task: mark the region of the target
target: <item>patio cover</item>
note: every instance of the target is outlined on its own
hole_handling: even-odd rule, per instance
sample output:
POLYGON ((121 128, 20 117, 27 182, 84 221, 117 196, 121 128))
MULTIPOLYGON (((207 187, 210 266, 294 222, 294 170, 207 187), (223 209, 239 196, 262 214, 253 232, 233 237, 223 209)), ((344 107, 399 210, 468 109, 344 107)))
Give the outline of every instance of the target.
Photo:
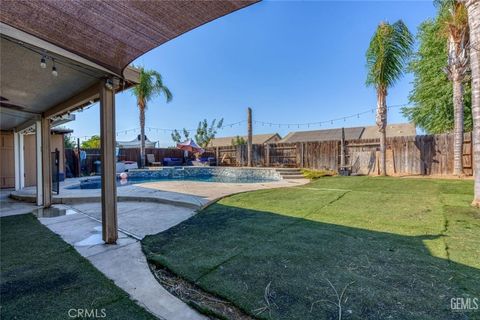
POLYGON ((188 151, 193 153, 197 153, 201 154, 205 152, 205 150, 199 146, 197 144, 194 140, 190 139, 189 139, 184 142, 180 143, 177 143, 177 148, 181 150, 188 151))
POLYGON ((0 21, 78 55, 95 63, 121 76, 124 69, 134 60, 148 51, 186 32, 210 21, 254 3, 259 0, 185 1, 146 1, 130 0, 108 1, 86 0, 67 1, 49 0, 31 0, 27 1, 9 0, 3 0, 0 12, 0 21))

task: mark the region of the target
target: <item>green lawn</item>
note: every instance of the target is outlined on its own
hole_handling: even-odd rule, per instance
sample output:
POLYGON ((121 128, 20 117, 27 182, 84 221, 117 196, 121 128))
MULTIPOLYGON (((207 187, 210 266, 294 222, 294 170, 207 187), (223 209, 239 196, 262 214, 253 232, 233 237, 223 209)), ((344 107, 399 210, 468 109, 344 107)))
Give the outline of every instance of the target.
MULTIPOLYGON (((38 221, 32 214, 1 218, 0 285, 1 306, 0 319, 69 319, 69 309, 87 309, 90 316, 92 310, 97 309, 97 317, 104 319, 157 319, 129 299, 128 295, 102 274, 59 237, 42 225, 38 221)), ((70 311, 70 315, 79 315, 79 311, 70 311)))
POLYGON ((162 233, 143 239, 144 251, 151 262, 167 268, 205 290, 227 299, 251 315, 267 319, 338 319, 338 309, 333 285, 339 294, 347 286, 342 301, 342 319, 480 319, 480 311, 467 313, 453 313, 450 309, 450 299, 458 297, 480 297, 480 211, 469 206, 472 199, 473 181, 366 177, 325 177, 301 187, 256 191, 228 197, 209 207, 190 219, 162 233), (267 285, 269 290, 265 299, 267 285))

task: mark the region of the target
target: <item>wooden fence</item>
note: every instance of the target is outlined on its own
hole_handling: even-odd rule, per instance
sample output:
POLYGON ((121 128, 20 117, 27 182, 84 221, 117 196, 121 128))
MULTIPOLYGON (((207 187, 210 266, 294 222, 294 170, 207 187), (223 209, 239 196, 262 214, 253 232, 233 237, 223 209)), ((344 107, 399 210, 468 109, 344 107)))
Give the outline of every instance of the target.
MULTIPOLYGON (((86 152, 86 159, 81 162, 81 167, 79 168, 78 154, 77 149, 65 149, 65 158, 67 169, 65 169, 71 173, 71 176, 77 177, 81 175, 89 175, 96 171, 95 165, 95 161, 100 160, 100 149, 80 149, 86 152)), ((170 157, 183 158, 184 155, 182 150, 167 148, 145 148, 145 154, 154 154, 155 160, 161 162, 162 162, 164 158, 170 157)), ((118 161, 136 161, 140 167, 140 149, 135 148, 119 149, 118 161)))
MULTIPOLYGON (((453 173, 453 134, 442 134, 440 135, 426 135, 420 136, 387 138, 387 174, 392 175, 448 175, 453 173)), ((314 169, 325 169, 338 170, 340 163, 340 141, 326 141, 322 142, 310 142, 302 143, 253 145, 253 165, 263 167, 296 167, 314 169)), ((345 143, 346 164, 352 168, 352 172, 357 174, 374 175, 378 174, 379 144, 379 139, 364 139, 362 140, 350 140, 345 143)), ((203 156, 215 157, 219 165, 226 166, 247 166, 247 145, 231 146, 208 148, 203 156)), ((466 133, 464 137, 463 158, 464 174, 473 175, 471 133, 466 133)), ((85 149, 87 158, 82 163, 81 173, 86 176, 95 171, 95 161, 100 159, 100 149, 85 149)), ((146 154, 154 154, 156 161, 162 161, 167 157, 183 157, 183 151, 169 148, 146 148, 146 154)), ((65 149, 65 155, 67 176, 78 176, 78 157, 76 149, 65 149)), ((118 160, 140 161, 140 149, 120 149, 118 160)))
MULTIPOLYGON (((453 173, 453 134, 442 134, 440 135, 426 135, 420 136, 387 138, 387 173, 391 175, 448 175, 453 173)), ((340 141, 327 141, 286 144, 277 144, 253 145, 253 166, 282 167, 296 167, 314 169, 325 169, 338 170, 340 163, 340 141)), ((347 140, 345 144, 346 162, 351 167, 353 172, 359 174, 373 175, 378 174, 379 144, 379 139, 347 140)), ((210 156, 215 156, 218 160, 219 165, 240 166, 245 166, 247 162, 247 145, 208 148, 206 153, 210 156)), ((472 175, 472 154, 471 133, 466 133, 464 137, 463 160, 464 174, 472 175)))

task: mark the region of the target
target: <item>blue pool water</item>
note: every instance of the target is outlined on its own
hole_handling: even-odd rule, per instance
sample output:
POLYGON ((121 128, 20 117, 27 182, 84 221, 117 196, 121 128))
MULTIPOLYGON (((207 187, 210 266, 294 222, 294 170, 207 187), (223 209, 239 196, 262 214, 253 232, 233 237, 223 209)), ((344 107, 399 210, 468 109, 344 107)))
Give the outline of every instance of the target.
MULTIPOLYGON (((143 178, 137 177, 131 178, 124 180, 117 179, 117 187, 136 184, 151 182, 166 181, 189 181, 210 182, 233 183, 253 183, 270 182, 277 181, 273 179, 246 177, 239 177, 217 176, 196 176, 192 177, 171 178, 173 177, 159 178, 155 177, 149 178, 143 178)), ((89 179, 82 180, 80 184, 66 187, 66 189, 101 189, 101 182, 100 178, 91 178, 89 179)))
MULTIPOLYGON (((151 182, 164 181, 190 181, 209 182, 232 183, 256 183, 277 181, 281 179, 280 175, 273 169, 265 168, 256 169, 252 168, 213 167, 165 167, 157 169, 144 169, 134 170, 127 173, 128 179, 117 179, 117 186, 121 186, 151 182)), ((101 181, 100 177, 92 177, 81 180, 79 184, 67 187, 67 189, 97 189, 101 188, 101 181)))

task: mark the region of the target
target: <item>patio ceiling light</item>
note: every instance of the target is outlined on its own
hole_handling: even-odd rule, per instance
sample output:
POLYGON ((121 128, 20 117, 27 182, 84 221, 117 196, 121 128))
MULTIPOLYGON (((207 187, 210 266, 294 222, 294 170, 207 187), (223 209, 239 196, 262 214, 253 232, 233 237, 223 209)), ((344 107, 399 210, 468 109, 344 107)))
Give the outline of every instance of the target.
POLYGON ((45 56, 42 56, 40 64, 40 67, 43 69, 47 68, 46 67, 46 61, 45 56))
POLYGON ((52 59, 53 63, 52 70, 52 75, 55 77, 59 76, 58 75, 57 69, 56 68, 55 61, 56 60, 52 59))
POLYGON ((109 90, 113 90, 113 81, 111 79, 107 79, 105 82, 105 87, 109 90))

